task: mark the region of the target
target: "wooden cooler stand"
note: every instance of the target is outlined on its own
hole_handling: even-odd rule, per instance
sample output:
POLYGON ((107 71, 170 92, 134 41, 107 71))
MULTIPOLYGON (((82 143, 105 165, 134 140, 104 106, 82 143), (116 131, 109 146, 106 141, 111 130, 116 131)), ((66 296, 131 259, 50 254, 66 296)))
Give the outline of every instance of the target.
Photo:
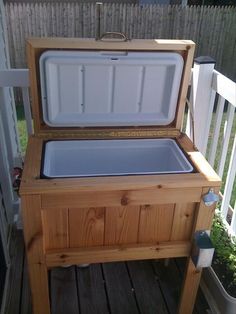
POLYGON ((218 194, 220 183, 220 179, 188 137, 180 131, 186 100, 194 51, 194 43, 186 40, 134 40, 126 42, 119 42, 72 39, 35 39, 28 40, 27 49, 30 78, 35 135, 29 138, 22 181, 20 191, 22 202, 24 233, 33 303, 34 314, 50 314, 50 305, 48 283, 48 270, 53 267, 73 264, 96 263, 118 261, 180 257, 188 257, 179 306, 178 313, 192 313, 201 276, 201 268, 196 268, 191 259, 191 249, 195 232, 199 230, 210 230, 216 204, 206 206, 202 197, 212 189, 218 194), (177 109, 174 121, 169 126, 123 127, 52 128, 43 123, 41 104, 39 73, 39 57, 43 52, 52 49, 56 50, 127 51, 174 51, 183 56, 184 67, 178 99, 177 109), (195 173, 177 174, 81 178, 40 179, 40 171, 43 142, 49 139, 106 139, 129 138, 167 138, 174 138, 188 156, 197 171, 195 173))

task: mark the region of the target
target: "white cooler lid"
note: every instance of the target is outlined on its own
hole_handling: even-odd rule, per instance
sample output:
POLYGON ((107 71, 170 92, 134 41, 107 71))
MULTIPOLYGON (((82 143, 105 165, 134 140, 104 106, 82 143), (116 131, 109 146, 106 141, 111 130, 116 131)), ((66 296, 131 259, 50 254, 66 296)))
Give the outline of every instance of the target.
POLYGON ((55 51, 51 50, 43 53, 40 58, 40 76, 43 116, 44 122, 51 127, 120 126, 136 126, 167 125, 174 121, 184 62, 180 54, 173 52, 145 52, 73 51, 55 51))

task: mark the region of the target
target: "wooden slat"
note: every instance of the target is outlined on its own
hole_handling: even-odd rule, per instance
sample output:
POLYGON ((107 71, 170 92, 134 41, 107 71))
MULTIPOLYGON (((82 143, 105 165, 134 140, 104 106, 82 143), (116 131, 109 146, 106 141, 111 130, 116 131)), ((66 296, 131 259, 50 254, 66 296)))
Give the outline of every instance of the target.
POLYGON ((193 312, 193 310, 197 293, 199 286, 202 271, 201 270, 197 270, 195 266, 192 261, 191 256, 188 260, 186 268, 184 283, 184 287, 182 290, 181 301, 178 310, 177 314, 188 314, 193 312))
MULTIPOLYGON (((204 156, 193 147, 193 144, 190 139, 186 136, 182 136, 177 139, 178 142, 187 153, 197 170, 198 171, 204 176, 208 183, 207 186, 209 186, 209 181, 211 186, 219 186, 221 182, 221 180, 219 176, 218 175, 207 161, 204 156)), ((203 187, 207 185, 201 184, 202 188, 203 187)), ((177 182, 179 182, 178 179, 177 182)))
POLYGON ((174 204, 167 204, 165 205, 152 205, 154 206, 147 205, 141 207, 140 218, 139 230, 138 243, 155 243, 161 241, 168 241, 170 240, 174 209, 174 204))
POLYGON ((42 194, 42 208, 67 208, 90 207, 113 206, 141 205, 152 204, 166 204, 185 201, 186 202, 198 202, 201 194, 201 188, 184 188, 186 189, 179 188, 173 189, 157 188, 155 189, 145 190, 122 191, 100 192, 83 192, 60 194, 42 194))
POLYGON ((98 246, 104 244, 104 226, 105 212, 105 208, 101 207, 102 208, 77 208, 69 209, 69 235, 70 241, 69 245, 71 248, 75 247, 79 247, 98 246))
POLYGON ((45 249, 55 248, 68 248, 69 246, 69 242, 68 219, 68 209, 64 209, 56 208, 50 209, 49 207, 49 209, 42 211, 43 229, 44 243, 45 249))
POLYGON ((195 163, 196 168, 201 170, 203 173, 196 173, 182 174, 176 178, 177 175, 132 176, 126 177, 125 182, 123 177, 91 178, 86 179, 84 178, 69 178, 65 179, 37 180, 38 176, 33 177, 26 163, 25 166, 23 175, 24 177, 20 189, 21 195, 26 194, 33 194, 36 190, 42 193, 48 194, 52 193, 59 194, 63 192, 84 191, 101 191, 128 190, 141 189, 169 188, 188 188, 189 186, 196 187, 209 186, 209 181, 212 186, 219 186, 220 179, 201 154, 196 152, 191 152, 190 157, 195 163), (28 178, 25 174, 30 172, 31 174, 28 178))
POLYGON ((138 314, 139 312, 137 307, 136 302, 131 283, 128 272, 124 263, 108 263, 103 265, 103 269, 107 290, 110 308, 113 314, 138 314))
POLYGON ((68 250, 50 250, 46 251, 46 263, 48 267, 52 267, 56 266, 72 264, 72 265, 76 264, 97 263, 101 262, 122 261, 128 260, 151 259, 177 257, 189 256, 191 246, 190 242, 184 241, 174 241, 172 242, 161 242, 155 245, 123 245, 119 246, 99 247, 67 249, 68 250))
POLYGON ((101 264, 92 264, 88 267, 84 268, 77 268, 78 287, 79 301, 80 305, 81 313, 86 314, 96 313, 99 314, 106 314, 110 313, 108 307, 108 302, 106 294, 104 278, 103 279, 101 264))
POLYGON ((186 101, 186 97, 188 88, 188 84, 190 80, 191 71, 193 59, 195 48, 195 46, 190 46, 190 44, 187 48, 185 64, 184 68, 183 73, 180 91, 178 104, 177 111, 178 112, 176 120, 176 128, 180 130, 182 125, 183 118, 183 114, 185 109, 186 101))
MULTIPOLYGON (((22 177, 22 185, 23 187, 24 183, 28 181, 39 177, 42 154, 42 148, 43 140, 39 138, 31 137, 29 137, 28 142, 28 144, 25 159, 25 165, 22 177)), ((35 193, 35 191, 32 193, 31 194, 35 193)), ((21 188, 20 191, 21 193, 21 188)))
MULTIPOLYGON (((216 204, 214 204, 210 206, 206 206, 203 201, 202 199, 198 206, 197 213, 195 217, 195 226, 193 226, 193 231, 196 230, 209 230, 211 229, 213 217, 215 212, 215 208, 216 204)), ((209 192, 209 189, 205 188, 203 190, 203 195, 209 192)), ((214 189, 214 193, 218 194, 219 192, 219 187, 218 189, 214 189)))
POLYGON ((51 279, 51 298, 52 302, 51 307, 51 313, 54 314, 80 314, 77 295, 76 276, 74 267, 69 268, 56 268, 52 270, 50 275, 51 279))
POLYGON ((137 243, 138 235, 139 214, 140 208, 139 206, 122 206, 118 207, 107 207, 105 217, 105 245, 120 244, 137 243))
POLYGON ((150 261, 137 261, 133 262, 128 262, 129 273, 131 277, 138 305, 141 313, 146 314, 158 313, 160 314, 169 313, 165 303, 159 286, 156 280, 154 272, 151 266, 150 261), (148 293, 145 292, 148 291, 148 293))
POLYGON ((24 229, 24 233, 25 243, 28 261, 28 265, 31 287, 34 314, 50 314, 49 290, 48 287, 48 277, 47 268, 45 264, 45 258, 43 250, 43 235, 41 215, 41 199, 40 195, 22 196, 22 209, 24 229))
MULTIPOLYGON (((197 314, 208 313, 210 310, 210 308, 206 301, 205 297, 201 288, 202 288, 201 285, 200 286, 197 293, 196 301, 194 307, 193 314, 197 314)), ((181 278, 179 279, 182 279, 184 272, 186 266, 187 260, 186 258, 177 258, 179 259, 174 259, 173 261, 175 265, 175 270, 177 274, 175 274, 181 278)), ((180 287, 180 284, 179 285, 180 287)))
MULTIPOLYGON (((57 37, 52 40, 49 38, 41 38, 31 38, 27 41, 34 49, 41 48, 48 49, 52 48, 57 49, 67 49, 102 50, 117 50, 117 42, 111 41, 100 41, 96 42, 91 40, 80 38, 71 38, 57 37)), ((131 41, 124 42, 118 41, 119 50, 130 50, 132 51, 145 49, 150 50, 186 50, 186 47, 194 47, 194 43, 190 40, 180 40, 158 39, 154 39, 146 40, 144 46, 144 41, 141 39, 134 39, 131 41)))
POLYGON ((190 239, 191 237, 192 230, 194 219, 196 204, 194 203, 177 203, 175 206, 174 212, 173 223, 171 231, 171 235, 170 239, 173 241, 182 241, 190 239))

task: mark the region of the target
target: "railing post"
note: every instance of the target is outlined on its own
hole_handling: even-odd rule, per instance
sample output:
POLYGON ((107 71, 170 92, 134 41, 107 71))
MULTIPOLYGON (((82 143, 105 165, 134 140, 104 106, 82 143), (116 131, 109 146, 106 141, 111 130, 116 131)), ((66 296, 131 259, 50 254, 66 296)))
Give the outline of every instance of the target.
MULTIPOLYGON (((208 138, 214 103, 215 97, 216 92, 212 88, 212 84, 213 72, 215 64, 215 60, 210 57, 199 57, 194 59, 194 64, 192 80, 192 86, 191 91, 190 100, 193 105, 194 129, 194 136, 195 144, 199 150, 205 155, 206 153, 208 138)), ((193 134, 191 131, 190 136, 193 134)))

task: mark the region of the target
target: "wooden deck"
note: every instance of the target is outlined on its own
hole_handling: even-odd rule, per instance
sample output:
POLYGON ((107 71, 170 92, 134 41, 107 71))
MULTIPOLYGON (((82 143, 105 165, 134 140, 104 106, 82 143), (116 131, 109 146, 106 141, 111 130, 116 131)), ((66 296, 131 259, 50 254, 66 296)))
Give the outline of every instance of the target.
MULTIPOLYGON (((50 273, 50 279, 51 305, 53 314, 106 314, 110 313, 115 314, 149 314, 176 313, 182 278, 182 271, 184 264, 184 259, 171 259, 166 267, 163 260, 155 261, 143 261, 97 264, 93 264, 86 268, 71 267, 65 268, 55 268, 50 273)), ((30 292, 28 283, 26 257, 25 258, 22 231, 14 231, 12 244, 10 249, 13 262, 10 273, 10 288, 7 303, 6 314, 31 314, 32 312, 30 292)), ((193 313, 198 314, 210 313, 208 305, 201 291, 199 291, 195 308, 193 313)))

